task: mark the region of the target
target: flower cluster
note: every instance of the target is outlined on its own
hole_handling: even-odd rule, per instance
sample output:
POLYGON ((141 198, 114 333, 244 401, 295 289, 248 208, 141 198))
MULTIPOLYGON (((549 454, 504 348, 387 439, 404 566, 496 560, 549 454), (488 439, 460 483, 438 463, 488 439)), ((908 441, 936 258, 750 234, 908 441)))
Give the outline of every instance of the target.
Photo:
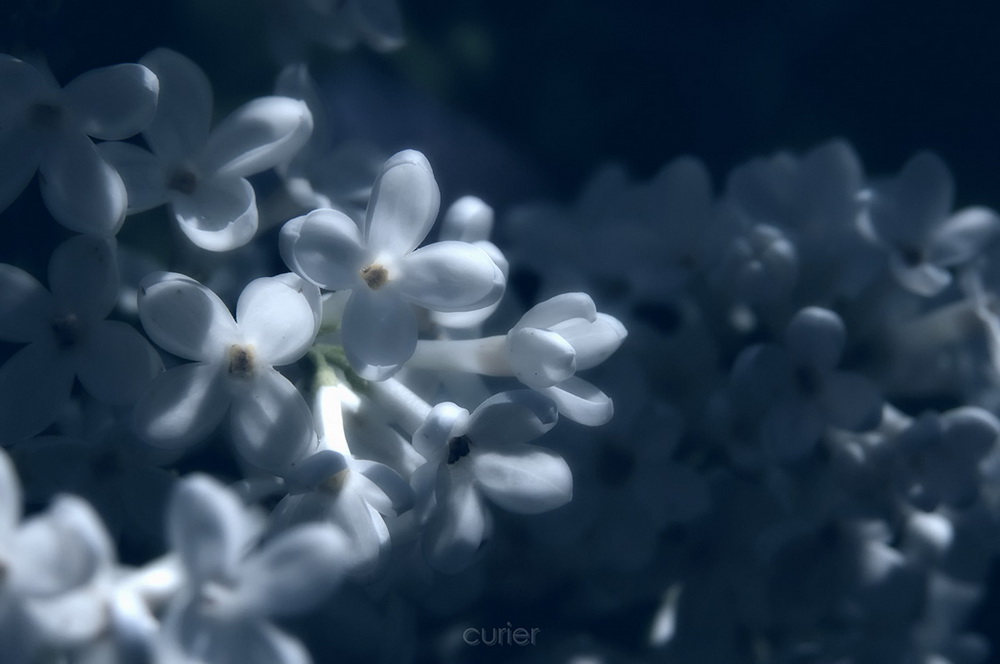
POLYGON ((211 81, 194 60, 160 47, 134 62, 85 72, 62 88, 42 66, 0 55, 0 213, 37 182, 44 208, 34 211, 52 246, 0 265, 0 654, 4 662, 219 664, 330 661, 471 661, 470 648, 530 632, 534 661, 805 662, 982 662, 988 645, 967 627, 1000 543, 1000 308, 996 295, 1000 216, 984 206, 957 209, 950 171, 936 155, 919 152, 893 177, 869 177, 849 144, 834 140, 802 155, 780 153, 737 166, 716 193, 708 169, 693 157, 675 158, 645 182, 612 165, 595 174, 573 206, 531 202, 500 211, 473 194, 453 198, 420 148, 336 142, 321 90, 309 77, 310 46, 396 50, 403 42, 400 13, 392 0, 271 2, 270 39, 281 70, 272 92, 217 113, 211 81), (585 633, 602 622, 630 624, 627 636, 585 633), (519 629, 497 615, 531 615, 539 624, 519 629))

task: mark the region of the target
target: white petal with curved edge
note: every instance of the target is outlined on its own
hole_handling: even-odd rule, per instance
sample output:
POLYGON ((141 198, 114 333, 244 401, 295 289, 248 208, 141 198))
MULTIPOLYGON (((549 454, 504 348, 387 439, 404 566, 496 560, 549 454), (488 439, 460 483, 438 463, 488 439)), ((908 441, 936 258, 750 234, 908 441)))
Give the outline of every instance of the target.
POLYGON ((468 432, 469 420, 469 414, 467 410, 451 402, 441 402, 432 407, 430 412, 412 436, 413 447, 427 460, 432 459, 448 442, 452 438, 464 435, 468 432))
POLYGON ((36 138, 32 132, 26 132, 17 127, 0 131, 0 172, 3 176, 0 180, 0 211, 5 210, 24 190, 36 172, 40 158, 40 151, 36 138))
POLYGON ((612 418, 614 411, 613 404, 610 398, 593 384, 575 376, 554 386, 542 388, 537 390, 552 399, 557 404, 560 415, 586 426, 597 426, 607 423, 612 418))
POLYGON ((71 238, 55 249, 49 263, 49 286, 61 309, 72 313, 87 321, 102 321, 115 306, 119 291, 119 276, 117 258, 117 246, 114 239, 95 236, 80 235, 71 238))
POLYGON ((486 252, 474 245, 455 241, 445 241, 429 245, 416 250, 399 260, 398 264, 401 275, 395 276, 390 273, 396 288, 404 297, 425 308, 437 311, 466 311, 490 305, 498 301, 503 294, 506 283, 503 274, 486 252))
POLYGON ((200 363, 194 363, 175 367, 159 375, 137 402, 133 414, 133 429, 143 440, 154 446, 175 449, 185 448, 208 436, 220 423, 230 404, 231 399, 218 366, 200 363))
POLYGON ((309 611, 325 599, 346 574, 350 543, 342 531, 328 523, 315 523, 293 527, 263 545, 260 551, 251 554, 241 566, 238 599, 251 614, 266 616, 286 616, 309 611))
POLYGON ((120 142, 106 142, 98 145, 98 151, 107 162, 118 171, 127 191, 128 203, 127 211, 129 214, 155 208, 168 202, 168 191, 167 186, 168 174, 166 166, 159 157, 133 144, 120 142))
POLYGON ((173 211, 182 231, 198 247, 211 251, 226 251, 243 246, 252 240, 258 228, 258 214, 254 189, 246 179, 214 178, 200 181, 193 195, 174 193, 170 198, 173 211))
POLYGON ((282 474, 287 471, 291 464, 301 459, 307 451, 315 434, 311 412, 301 394, 288 379, 270 367, 260 367, 257 375, 234 396, 230 420, 233 441, 242 458, 251 464, 276 474, 282 474))
POLYGON ((500 507, 515 513, 532 514, 552 510, 569 502, 572 498, 572 476, 569 466, 562 457, 548 450, 525 444, 511 444, 501 450, 477 450, 470 453, 470 461, 477 484, 485 495, 500 507))
POLYGON ((572 345, 576 353, 576 371, 582 371, 602 363, 619 348, 627 336, 627 331, 623 324, 612 316, 598 312, 593 323, 580 319, 574 319, 566 323, 553 326, 553 330, 557 332, 572 345))
POLYGON ((951 283, 952 279, 951 273, 945 269, 929 263, 925 262, 909 266, 898 252, 892 252, 890 256, 889 264, 893 275, 899 283, 912 292, 925 297, 930 297, 939 293, 951 283))
POLYGON ((100 155, 95 146, 87 136, 79 132, 65 131, 53 139, 53 144, 42 156, 39 167, 41 192, 47 208, 60 224, 75 232, 110 236, 117 233, 124 219, 127 206, 127 193, 121 177, 100 155))
POLYGON ((383 380, 396 373, 414 353, 418 334, 416 317, 410 305, 393 293, 375 293, 365 289, 358 289, 353 291, 347 303, 343 318, 342 335, 345 352, 352 368, 365 380, 383 380))
POLYGON ((514 327, 531 327, 543 329, 552 327, 562 322, 577 318, 593 322, 597 316, 596 306, 589 294, 578 292, 560 294, 535 305, 524 314, 514 327))
POLYGON ((131 404, 147 389, 152 381, 163 369, 162 361, 150 343, 132 326, 119 321, 101 321, 81 344, 76 357, 77 376, 88 393, 99 400, 114 405, 131 404))
POLYGON ((242 340, 236 323, 226 306, 214 292, 191 278, 175 273, 160 272, 148 275, 141 282, 138 299, 139 317, 148 336, 158 345, 165 350, 186 359, 208 361, 221 361, 226 358, 230 345, 242 340))
POLYGON ((414 494, 408 482, 394 470, 385 464, 362 459, 355 459, 351 462, 352 470, 352 482, 357 480, 353 488, 365 501, 382 514, 389 515, 393 513, 399 514, 412 508, 414 503, 414 494))
POLYGON ((524 384, 534 388, 545 388, 564 381, 573 376, 576 370, 576 352, 572 345, 556 332, 535 328, 515 328, 508 333, 506 341, 509 364, 514 376, 524 384))
POLYGON ((423 548, 432 567, 444 573, 455 573, 464 569, 470 564, 484 537, 486 530, 486 520, 485 509, 471 477, 460 470, 452 471, 451 467, 443 465, 438 468, 436 489, 437 505, 423 532, 423 548))
POLYGON ((323 288, 334 290, 353 288, 362 284, 359 273, 367 256, 363 238, 355 223, 343 213, 332 209, 320 209, 291 220, 282 227, 280 234, 280 251, 285 262, 293 271, 323 288))
POLYGON ((556 424, 558 417, 558 411, 555 403, 548 397, 538 392, 526 389, 503 392, 492 396, 475 409, 468 422, 468 435, 478 445, 493 447, 501 447, 528 442, 542 436, 556 424))
POLYGON ((171 549, 179 554, 185 569, 194 584, 210 580, 230 580, 245 552, 245 548, 258 533, 258 526, 234 494, 212 477, 201 474, 193 474, 180 481, 171 495, 167 510, 167 536, 171 549))
POLYGON ((90 70, 82 74, 65 86, 63 92, 67 105, 71 108, 85 133, 101 140, 121 140, 137 134, 150 124, 156 111, 160 83, 152 71, 140 64, 127 63, 90 70))
POLYGON ((54 302, 50 293, 32 276, 19 268, 5 264, 0 264, 0 339, 22 343, 27 343, 48 334, 54 310, 54 302))
POLYGON ((382 253, 393 258, 404 256, 418 246, 428 234, 438 213, 440 202, 440 192, 429 163, 424 155, 414 150, 405 150, 394 155, 385 163, 374 184, 367 212, 365 235, 369 249, 377 255, 382 253))
POLYGON ((994 210, 978 206, 965 208, 956 212, 942 224, 935 228, 929 239, 927 250, 927 260, 935 265, 944 266, 952 266, 967 262, 980 254, 987 245, 995 240, 1000 230, 1000 218, 994 210))
POLYGON ((203 148, 208 138, 212 117, 213 103, 211 86, 203 71, 190 59, 170 49, 157 48, 144 56, 139 62, 155 73, 159 82, 159 95, 155 116, 151 124, 144 130, 143 135, 154 153, 169 161, 181 160, 192 157, 203 148))
POLYGON ((212 131, 198 163, 208 173, 213 173, 221 177, 246 177, 290 161, 309 139, 312 129, 312 116, 305 102, 287 97, 270 96, 254 99, 237 109, 212 131))
POLYGON ((237 321, 247 342, 253 344, 261 361, 272 366, 281 366, 299 359, 309 348, 314 341, 317 329, 318 313, 314 307, 318 302, 318 289, 314 284, 299 280, 301 291, 275 278, 259 278, 247 285, 240 296, 237 305, 237 321))
POLYGON ((8 445, 39 433, 54 421, 69 399, 74 377, 73 365, 56 348, 53 341, 44 340, 34 342, 15 353, 0 369, 0 444, 8 445))

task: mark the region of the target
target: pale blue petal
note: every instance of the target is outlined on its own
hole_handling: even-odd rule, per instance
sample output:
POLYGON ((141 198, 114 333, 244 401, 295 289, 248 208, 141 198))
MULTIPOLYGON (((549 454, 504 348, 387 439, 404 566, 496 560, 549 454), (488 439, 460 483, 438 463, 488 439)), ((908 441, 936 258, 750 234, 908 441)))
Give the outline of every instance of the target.
POLYGON ((377 256, 383 254, 391 258, 402 257, 417 247, 428 234, 436 218, 440 203, 440 193, 430 165, 424 155, 414 150, 405 150, 393 156, 385 163, 374 184, 367 212, 365 235, 369 249, 377 256))
POLYGON ((958 211, 939 226, 935 228, 928 242, 926 257, 929 262, 941 266, 953 266, 968 262, 980 254, 986 246, 994 241, 1000 231, 1000 218, 995 211, 984 207, 969 207, 958 211))
POLYGON ((789 324, 785 334, 785 346, 792 361, 797 367, 808 367, 824 374, 833 370, 839 363, 846 341, 846 329, 842 320, 835 312, 817 307, 808 307, 797 312, 789 324))
POLYGON ((53 139, 53 144, 42 157, 39 169, 41 192, 47 208, 59 223, 75 232, 110 236, 117 233, 124 219, 127 206, 127 193, 121 177, 100 155, 91 140, 82 133, 65 131, 53 139))
POLYGON ((119 292, 119 279, 116 242, 112 239, 96 236, 79 235, 69 239, 56 248, 50 260, 48 278, 51 291, 63 311, 71 312, 86 321, 102 321, 115 306, 119 292))
POLYGON ((473 196, 463 196, 450 205, 443 217, 439 234, 440 240, 453 241, 460 241, 469 243, 488 240, 492 232, 494 221, 494 210, 480 198, 473 196))
POLYGON ((168 172, 164 163, 159 157, 135 145, 121 142, 106 142, 98 145, 98 151, 111 166, 117 170, 126 188, 128 199, 128 213, 139 212, 157 207, 168 202, 168 172))
POLYGON ((608 314, 598 313, 592 322, 581 319, 575 319, 563 324, 558 324, 552 328, 572 345, 576 354, 576 371, 582 371, 601 364, 619 348, 627 336, 627 330, 621 322, 608 314))
POLYGON ((17 115, 28 105, 35 102, 40 98, 50 96, 56 91, 34 66, 10 55, 0 54, 0 120, 9 121, 13 117, 17 115))
POLYGON ((538 389, 541 393, 552 399, 557 404, 560 415, 586 426, 598 426, 606 423, 611 420, 614 410, 612 401, 605 393, 590 383, 575 376, 554 386, 538 389))
POLYGON ((19 523, 22 510, 22 496, 19 479, 9 456, 4 450, 0 447, 0 541, 4 546, 19 523))
POLYGON ((596 320, 597 316, 596 306, 589 294, 578 292, 560 294, 535 305, 522 316, 515 327, 530 327, 543 329, 550 328, 560 323, 577 318, 592 322, 596 320))
POLYGON ((238 600, 251 614, 267 616, 287 616, 305 612, 314 608, 330 594, 343 578, 350 560, 349 541, 342 531, 332 525, 319 523, 298 526, 283 532, 268 542, 258 551, 250 555, 241 566, 238 600))
POLYGON ((436 490, 437 504, 435 510, 423 531, 423 550, 433 568, 446 573, 455 573, 467 568, 482 543, 486 530, 486 519, 485 510, 471 477, 457 471, 453 473, 450 466, 442 465, 438 469, 436 490))
POLYGON ((902 286, 914 293, 926 297, 931 297, 939 293, 951 283, 952 277, 949 271, 936 265, 926 262, 911 264, 898 252, 891 252, 889 264, 893 275, 902 286))
POLYGON ((338 290, 353 288, 362 284, 359 271, 364 267, 367 256, 362 236, 356 224, 342 212, 330 209, 320 209, 291 220, 284 225, 280 234, 280 251, 285 262, 291 270, 325 289, 338 290))
POLYGON ((49 333, 52 319, 55 313, 53 299, 48 291, 32 276, 19 268, 5 264, 0 264, 0 339, 22 343, 27 343, 49 333))
POLYGON ((254 189, 247 180, 240 178, 213 178, 200 181, 192 195, 173 192, 170 198, 172 209, 182 231, 196 246, 211 251, 226 251, 243 246, 252 240, 258 228, 258 213, 254 189))
POLYGON ((172 368, 157 377, 135 406, 133 418, 133 428, 142 439, 154 446, 175 449, 185 448, 207 437, 220 423, 230 404, 230 396, 225 386, 219 367, 201 363, 193 363, 172 368))
POLYGON ((132 403, 148 388, 154 378, 162 371, 163 365, 159 356, 147 340, 134 327, 119 321, 101 321, 91 332, 77 351, 76 364, 78 379, 90 395, 106 403, 120 405, 132 403))
POLYGON ((219 297, 211 290, 189 277, 174 273, 161 272, 148 275, 141 283, 138 300, 139 316, 147 335, 158 345, 169 352, 186 359, 197 360, 219 360, 225 357, 231 344, 241 341, 239 330, 231 314, 219 297))
POLYGON ((319 312, 315 309, 319 304, 319 294, 317 286, 299 279, 297 288, 275 278, 262 278, 251 281, 240 295, 237 306, 237 321, 247 342, 253 344, 261 361, 272 366, 281 366, 299 359, 311 346, 318 330, 319 312))
POLYGON ((210 83, 202 70, 188 58, 174 51, 159 47, 144 56, 140 62, 154 72, 158 78, 160 92, 154 122, 142 133, 154 153, 168 161, 179 161, 193 156, 204 147, 208 138, 212 115, 212 91, 210 83))
POLYGON ((213 131, 199 160, 199 164, 206 173, 213 173, 220 177, 242 178, 288 162, 298 153, 309 139, 312 129, 312 116, 305 102, 287 97, 272 96, 254 99, 236 110, 213 131))
POLYGON ((63 94, 67 105, 73 112, 85 133, 101 140, 121 140, 137 134, 150 124, 156 111, 159 85, 156 75, 144 65, 128 63, 91 70, 79 76, 64 87, 63 94))
POLYGON ((73 365, 64 354, 59 353, 53 342, 48 340, 34 342, 15 353, 0 369, 0 445, 9 445, 39 433, 53 422, 69 400, 74 376, 73 365))
POLYGON ((454 241, 443 241, 425 246, 400 259, 398 263, 400 275, 390 275, 396 289, 407 299, 423 307, 436 311, 466 311, 491 305, 499 300, 503 293, 506 285, 503 273, 485 251, 471 244, 454 241))
POLYGON ((167 536, 171 549, 179 555, 186 572, 194 586, 209 580, 228 581, 232 579, 239 563, 245 554, 245 548, 258 533, 257 525, 234 494, 212 477, 196 473, 177 483, 168 505, 167 514, 167 536))
POLYGON ((365 380, 383 380, 396 373, 414 353, 418 335, 416 316, 409 304, 391 292, 378 293, 362 288, 353 291, 344 311, 342 331, 343 343, 347 358, 354 370, 365 380))
MULTIPOLYGON (((235 446, 242 458, 251 464, 275 474, 282 474, 306 454, 315 435, 312 414, 300 392, 282 375, 270 367, 259 367, 257 376, 248 379, 249 385, 240 385, 237 394, 233 397, 230 425, 235 446)), ((240 378, 233 378, 234 382, 245 380, 240 378)))
POLYGON ((510 368, 514 376, 524 384, 534 388, 545 388, 564 381, 573 376, 577 368, 575 348, 557 332, 535 328, 515 328, 508 333, 506 343, 510 368))
POLYGON ((356 459, 351 462, 353 476, 351 481, 356 482, 355 489, 362 498, 379 512, 386 515, 399 514, 411 509, 414 503, 414 494, 408 482, 394 470, 385 464, 362 459, 356 459))
POLYGON ((501 450, 482 450, 477 448, 470 452, 470 463, 477 484, 484 494, 500 507, 515 513, 532 514, 548 511, 568 503, 572 498, 572 476, 569 466, 562 457, 548 450, 525 444, 515 443, 506 446, 501 450))
POLYGON ((514 390, 497 394, 484 401, 472 414, 468 423, 468 435, 478 446, 499 447, 524 443, 541 437, 557 423, 558 411, 556 405, 550 398, 532 390, 514 390))
POLYGON ((468 411, 451 402, 442 402, 434 405, 422 424, 417 428, 412 437, 413 446, 425 459, 430 460, 453 438, 467 434, 469 424, 469 415, 468 411))

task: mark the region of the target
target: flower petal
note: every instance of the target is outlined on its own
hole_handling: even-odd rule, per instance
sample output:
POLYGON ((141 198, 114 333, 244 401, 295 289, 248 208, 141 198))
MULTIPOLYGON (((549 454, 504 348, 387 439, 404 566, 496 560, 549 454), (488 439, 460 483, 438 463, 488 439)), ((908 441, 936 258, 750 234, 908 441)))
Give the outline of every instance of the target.
POLYGON ((299 359, 311 346, 318 330, 320 300, 318 288, 294 275, 285 275, 295 278, 297 284, 275 277, 257 279, 248 284, 240 296, 237 305, 237 322, 247 341, 255 346, 260 360, 272 366, 281 366, 299 359))
POLYGON ((163 365, 159 355, 146 339, 132 326, 119 321, 101 321, 84 342, 77 355, 77 374, 80 381, 90 395, 106 403, 117 405, 133 403, 148 388, 154 377, 162 371, 163 365))
POLYGON ((0 542, 6 543, 9 537, 14 531, 19 523, 22 511, 22 494, 19 480, 9 455, 0 447, 0 542))
POLYGON ((366 255, 363 238, 355 223, 343 213, 330 209, 320 209, 291 220, 284 225, 280 234, 280 251, 285 262, 293 271, 323 288, 337 290, 352 288, 360 284, 359 270, 364 266, 366 255))
POLYGON ((98 145, 98 151, 109 164, 117 170, 126 188, 128 201, 128 214, 139 212, 157 207, 168 202, 168 190, 166 185, 168 177, 167 169, 159 157, 133 144, 120 142, 106 142, 98 145))
POLYGON ((193 279, 176 273, 161 272, 148 275, 141 283, 138 298, 139 317, 148 336, 162 348, 183 358, 195 360, 217 360, 225 356, 230 345, 240 341, 239 330, 234 319, 225 305, 215 293, 193 279))
POLYGON ((168 448, 185 448, 204 438, 218 426, 231 402, 217 366, 200 363, 194 363, 175 367, 159 375, 137 402, 133 415, 133 428, 143 440, 154 446, 168 448))
POLYGON ((241 582, 238 590, 239 600, 253 615, 282 616, 305 612, 317 606, 339 583, 348 567, 346 563, 350 556, 348 539, 339 529, 325 523, 315 523, 295 527, 284 532, 265 544, 261 550, 249 556, 241 566, 241 582))
POLYGON ((0 264, 0 339, 22 343, 27 343, 48 334, 54 313, 54 302, 49 292, 33 277, 25 271, 11 265, 0 264))
POLYGON ((822 375, 834 370, 839 363, 846 341, 846 329, 842 320, 835 312, 818 307, 807 307, 797 312, 788 325, 785 335, 785 346, 793 364, 799 367, 807 367, 817 371, 822 375))
POLYGON ((550 328, 560 323, 577 318, 592 322, 596 320, 597 316, 596 306, 591 297, 585 293, 578 292, 560 294, 535 305, 524 314, 514 327, 530 327, 543 329, 550 328))
POLYGON ((378 293, 362 288, 353 291, 347 303, 343 318, 342 337, 347 358, 354 370, 365 380, 383 380, 396 373, 414 353, 418 334, 416 317, 410 305, 393 293, 378 293))
POLYGON ((46 151, 40 162, 40 178, 41 192, 47 208, 60 224, 75 232, 108 235, 115 235, 123 222, 127 205, 127 193, 121 177, 100 155, 91 140, 80 132, 64 131, 57 137, 53 137, 53 147, 46 151))
POLYGON ((300 392, 283 376, 271 367, 261 368, 258 376, 251 380, 251 384, 233 398, 230 423, 234 444, 243 459, 256 466, 276 474, 283 474, 293 462, 300 460, 306 453, 315 435, 312 414, 300 392))
POLYGON ((447 573, 456 573, 469 565, 483 540, 486 530, 486 517, 485 510, 471 477, 459 471, 453 472, 450 466, 442 465, 438 468, 436 489, 437 505, 423 532, 423 550, 434 569, 447 573))
POLYGON ((212 115, 212 91, 210 83, 204 73, 193 61, 174 51, 159 47, 143 57, 139 62, 154 72, 158 79, 160 92, 154 119, 142 134, 153 152, 167 161, 179 161, 192 157, 203 148, 208 138, 212 115))
POLYGON ((927 253, 927 260, 935 265, 944 266, 953 266, 967 262, 977 256, 987 245, 995 240, 1000 230, 1000 218, 995 211, 984 207, 970 207, 957 211, 942 224, 934 229, 928 242, 927 253))
POLYGON ((213 478, 203 474, 194 474, 179 482, 170 498, 167 514, 167 535, 172 550, 178 553, 194 587, 208 580, 229 580, 236 569, 239 561, 245 554, 245 548, 257 533, 256 524, 234 494, 213 478))
POLYGON ((367 212, 365 235, 369 249, 377 256, 381 254, 394 258, 402 257, 414 249, 423 241, 435 221, 440 206, 440 193, 429 163, 422 153, 413 150, 406 150, 396 154, 386 161, 374 184, 367 212))
POLYGON ((226 251, 243 246, 252 240, 258 228, 258 213, 254 189, 246 179, 212 178, 200 181, 194 193, 190 195, 175 193, 171 198, 173 212, 183 233, 198 247, 211 251, 226 251))
POLYGON ((505 447, 511 445, 524 443, 541 437, 555 425, 558 418, 558 411, 555 403, 549 398, 532 390, 514 390, 497 394, 484 401, 472 414, 468 423, 468 435, 478 445, 490 447, 505 447))
POLYGON ((246 177, 290 161, 309 139, 312 129, 312 116, 306 102, 288 97, 270 96, 255 99, 238 108, 219 125, 210 135, 199 162, 206 173, 212 173, 220 177, 246 177))
POLYGON ((557 404, 560 415, 586 426, 597 426, 607 423, 612 418, 614 411, 613 404, 610 398, 594 385, 578 377, 574 376, 554 386, 542 388, 537 391, 552 399, 557 404))
POLYGON ((564 381, 573 376, 577 368, 575 348, 557 332, 534 328, 515 328, 508 333, 506 341, 509 364, 514 376, 525 385, 535 388, 545 388, 564 381))
POLYGON ((103 320, 115 306, 119 291, 119 277, 115 243, 113 239, 96 236, 79 235, 71 238, 56 248, 50 260, 48 277, 50 288, 61 308, 74 313, 82 319, 89 321, 103 320))
POLYGON ((627 336, 627 330, 621 322, 612 316, 599 312, 593 322, 577 319, 556 325, 551 328, 572 345, 576 354, 576 371, 581 371, 601 364, 621 346, 627 336))
POLYGON ((502 450, 478 450, 470 453, 470 461, 477 484, 484 494, 500 507, 515 513, 532 514, 552 510, 569 502, 572 498, 572 476, 569 466, 562 457, 548 450, 526 444, 506 445, 502 450))
POLYGON ((121 140, 137 134, 150 124, 156 112, 159 84, 156 74, 141 64, 127 63, 91 70, 79 76, 64 87, 63 92, 67 105, 71 108, 86 134, 102 140, 121 140))
POLYGON ((73 366, 64 355, 59 353, 52 342, 46 340, 33 343, 16 352, 0 369, 0 444, 8 445, 39 433, 53 422, 69 399, 74 376, 73 366))
POLYGON ((392 276, 396 289, 407 299, 423 307, 436 311, 467 311, 487 306, 497 302, 503 294, 506 283, 502 272, 485 251, 478 247, 467 243, 455 241, 445 241, 432 244, 416 250, 402 258, 398 263, 401 274, 392 276))

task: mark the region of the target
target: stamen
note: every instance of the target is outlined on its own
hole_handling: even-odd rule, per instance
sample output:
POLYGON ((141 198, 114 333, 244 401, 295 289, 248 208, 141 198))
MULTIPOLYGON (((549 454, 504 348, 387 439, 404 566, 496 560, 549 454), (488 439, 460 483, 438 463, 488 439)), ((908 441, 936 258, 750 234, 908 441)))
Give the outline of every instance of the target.
POLYGON ((238 344, 234 344, 230 346, 229 355, 229 373, 234 376, 244 378, 251 376, 255 370, 255 352, 253 346, 242 346, 238 344))
POLYGON ((385 285, 389 280, 388 270, 383 266, 379 264, 372 264, 361 269, 360 274, 365 283, 373 290, 377 290, 385 285))

